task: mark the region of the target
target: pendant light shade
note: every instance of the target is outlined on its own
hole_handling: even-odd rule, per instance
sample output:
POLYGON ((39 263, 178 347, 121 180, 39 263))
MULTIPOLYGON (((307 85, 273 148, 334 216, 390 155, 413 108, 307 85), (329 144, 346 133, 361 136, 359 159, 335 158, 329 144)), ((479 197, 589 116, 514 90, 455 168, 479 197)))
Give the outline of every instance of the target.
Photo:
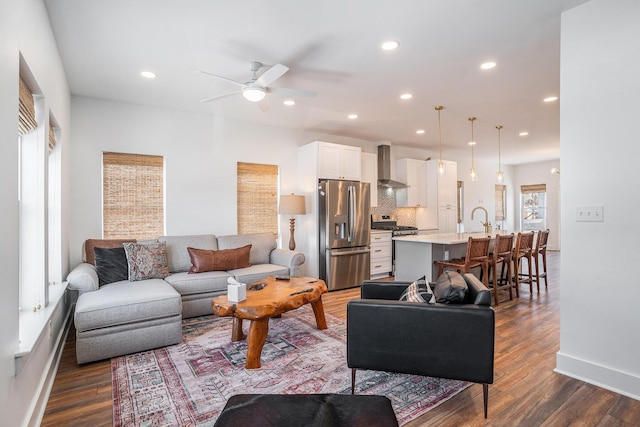
POLYGON ((436 106, 435 109, 437 112, 438 120, 438 124, 439 146, 439 155, 438 170, 440 175, 443 175, 445 171, 445 165, 442 158, 442 139, 441 128, 440 111, 445 107, 441 106, 436 106))
POLYGON ((496 178, 498 184, 502 184, 504 180, 504 174, 501 168, 501 129, 504 127, 501 125, 497 125, 496 128, 498 131, 498 169, 496 178))
POLYGON ((470 140, 469 144, 471 147, 471 166, 469 174, 470 176, 471 181, 478 181, 478 177, 477 173, 475 169, 474 160, 474 148, 476 143, 474 139, 474 122, 477 118, 473 116, 468 118, 471 124, 471 142, 470 140))

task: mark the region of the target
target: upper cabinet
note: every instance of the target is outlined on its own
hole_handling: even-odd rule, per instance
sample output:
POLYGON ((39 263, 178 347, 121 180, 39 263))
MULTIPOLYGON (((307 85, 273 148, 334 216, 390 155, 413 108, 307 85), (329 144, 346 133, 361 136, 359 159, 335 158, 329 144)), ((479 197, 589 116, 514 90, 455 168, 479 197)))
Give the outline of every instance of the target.
POLYGON ((377 158, 376 154, 363 152, 361 153, 362 159, 362 177, 361 181, 364 182, 370 183, 370 195, 371 207, 377 207, 377 187, 378 177, 377 162, 377 158))
POLYGON ((407 184, 407 188, 398 189, 396 193, 396 202, 398 207, 427 207, 428 203, 427 178, 427 162, 422 160, 412 159, 404 158, 406 159, 398 159, 396 163, 396 173, 398 180, 407 184))
POLYGON ((427 160, 428 197, 429 207, 432 211, 437 212, 437 224, 439 232, 455 232, 457 228, 457 163, 452 161, 444 161, 445 166, 443 174, 440 174, 438 168, 438 160, 427 160))
POLYGON ((328 179, 351 180, 360 181, 362 177, 361 174, 361 147, 348 146, 324 142, 318 142, 318 178, 323 179, 328 179))

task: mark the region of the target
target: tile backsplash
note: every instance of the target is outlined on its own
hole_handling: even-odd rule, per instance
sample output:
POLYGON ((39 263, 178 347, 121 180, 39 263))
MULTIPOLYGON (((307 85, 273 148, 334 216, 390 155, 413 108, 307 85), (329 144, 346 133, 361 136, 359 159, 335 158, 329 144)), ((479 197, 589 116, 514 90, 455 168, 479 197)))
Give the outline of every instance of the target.
POLYGON ((416 226, 416 212, 415 208, 398 208, 396 200, 396 190, 382 187, 377 187, 378 201, 378 206, 373 208, 371 212, 377 214, 392 214, 396 215, 398 225, 416 226))

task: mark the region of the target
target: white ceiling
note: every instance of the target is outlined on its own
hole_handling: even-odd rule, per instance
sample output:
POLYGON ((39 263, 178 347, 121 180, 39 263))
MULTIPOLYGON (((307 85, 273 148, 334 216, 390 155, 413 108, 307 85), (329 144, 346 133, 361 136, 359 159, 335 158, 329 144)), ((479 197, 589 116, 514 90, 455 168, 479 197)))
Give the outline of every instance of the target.
POLYGON ((502 161, 506 164, 519 164, 559 158, 559 103, 542 103, 544 96, 559 95, 560 13, 587 0, 321 0, 185 0, 44 0, 73 94, 231 117, 261 123, 315 131, 438 151, 436 104, 445 106, 442 115, 443 154, 471 152, 467 142, 472 138, 468 116, 475 116, 476 160, 497 158, 497 125, 502 124, 502 161), (294 107, 283 106, 283 98, 269 93, 270 111, 264 112, 238 94, 206 104, 199 100, 238 89, 228 83, 193 71, 203 70, 241 81, 250 80, 250 61, 259 61, 268 66, 281 62, 291 70, 272 85, 318 91, 318 98, 298 98, 294 107), (398 40, 401 46, 393 52, 382 51, 378 45, 386 40, 398 40), (499 64, 492 70, 480 71, 479 64, 491 60, 499 64), (152 81, 139 76, 142 69, 158 73, 152 81), (405 102, 398 97, 405 92, 413 93, 413 98, 405 102), (348 113, 358 113, 358 120, 348 120, 348 113), (524 129, 530 133, 526 138, 517 135, 524 129), (416 135, 416 129, 425 129, 425 135, 416 135))

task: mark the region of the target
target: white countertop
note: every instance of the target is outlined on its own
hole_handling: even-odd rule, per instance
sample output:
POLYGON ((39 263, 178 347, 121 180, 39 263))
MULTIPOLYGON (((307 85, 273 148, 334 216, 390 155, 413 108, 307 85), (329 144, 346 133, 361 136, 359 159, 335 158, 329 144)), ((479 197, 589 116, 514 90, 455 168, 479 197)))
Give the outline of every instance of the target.
MULTIPOLYGON (((459 244, 468 242, 469 237, 482 237, 487 235, 483 232, 467 232, 465 233, 437 233, 400 236, 394 237, 393 240, 398 241, 402 241, 418 243, 445 244, 459 244)), ((496 230, 491 233, 490 237, 495 237, 496 234, 509 234, 511 233, 504 230, 496 230)))

